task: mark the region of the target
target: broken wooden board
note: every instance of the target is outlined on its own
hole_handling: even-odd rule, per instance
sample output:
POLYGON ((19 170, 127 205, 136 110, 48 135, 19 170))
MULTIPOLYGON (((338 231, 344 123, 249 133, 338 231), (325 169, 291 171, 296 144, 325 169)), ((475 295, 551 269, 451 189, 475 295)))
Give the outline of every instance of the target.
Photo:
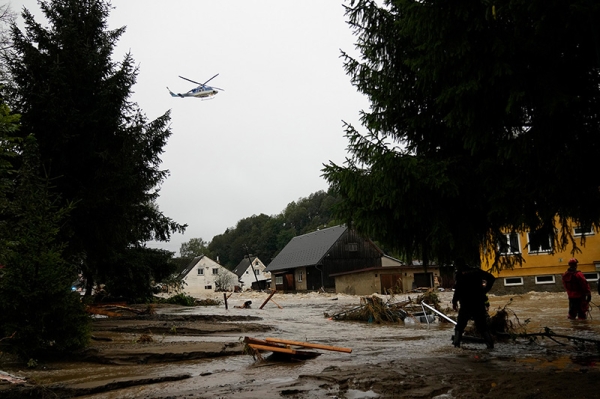
POLYGON ((251 343, 247 345, 254 349, 268 351, 283 353, 290 354, 296 354, 297 352, 296 350, 283 347, 267 345, 264 345, 254 344, 251 343))
POLYGON ((121 313, 115 312, 108 310, 103 307, 89 305, 85 307, 85 311, 90 314, 97 315, 102 315, 110 317, 121 317, 122 315, 121 313))
MULTIPOLYGON (((263 303, 260 307, 259 309, 262 309, 266 304, 274 295, 276 292, 276 290, 273 290, 268 297, 263 303)), ((277 306, 279 306, 278 304, 277 306)))
POLYGON ((249 337, 245 337, 244 342, 251 348, 256 351, 262 350, 263 351, 270 351, 274 354, 287 356, 291 359, 303 360, 307 359, 311 359, 320 356, 321 354, 317 352, 306 351, 295 349, 290 348, 284 345, 254 338, 249 337))
POLYGON ((351 348, 338 347, 312 343, 306 342, 288 340, 276 338, 265 338, 266 341, 270 343, 276 343, 288 345, 302 346, 302 347, 335 351, 349 353, 353 352, 351 348))

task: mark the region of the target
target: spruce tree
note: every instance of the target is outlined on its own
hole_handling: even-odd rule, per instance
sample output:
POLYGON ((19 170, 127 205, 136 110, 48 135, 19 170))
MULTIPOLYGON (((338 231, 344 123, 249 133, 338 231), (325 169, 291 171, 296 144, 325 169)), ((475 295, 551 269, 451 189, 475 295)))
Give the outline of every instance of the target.
MULTIPOLYGON (((65 260, 63 256, 64 243, 58 240, 60 226, 69 211, 69 207, 61 207, 55 196, 50 193, 48 180, 39 176, 37 145, 33 136, 29 136, 20 142, 18 150, 20 168, 10 175, 12 183, 6 192, 8 200, 0 210, 0 263, 3 267, 0 271, 0 337, 11 337, 5 341, 9 351, 16 353, 24 360, 43 356, 64 354, 82 348, 88 343, 90 334, 90 319, 84 309, 80 294, 71 290, 72 284, 77 278, 77 266, 65 260)), ((2 140, 2 148, 6 150, 6 140, 2 140)))
POLYGON ((593 173, 600 150, 600 36, 596 21, 600 20, 600 3, 591 0, 551 1, 512 0, 472 1, 355 0, 347 8, 348 21, 357 37, 358 58, 344 53, 345 68, 357 90, 370 98, 370 109, 362 114, 363 133, 351 125, 346 127, 350 156, 345 166, 329 162, 323 174, 343 200, 336 215, 412 258, 478 264, 481 251, 496 251, 493 268, 510 267, 517 258, 499 257, 498 241, 509 231, 542 231, 552 236, 555 248, 577 251, 580 243, 575 240, 567 222, 600 228, 600 175, 593 173))
MULTIPOLYGON (((113 61, 112 54, 117 41, 126 28, 107 30, 107 20, 111 7, 109 2, 101 0, 50 0, 38 2, 49 26, 39 24, 28 10, 23 10, 24 32, 13 24, 12 33, 14 51, 8 63, 16 86, 15 96, 10 99, 22 117, 22 134, 33 134, 39 144, 40 168, 52 181, 52 191, 73 206, 60 233, 69 242, 64 255, 78 264, 87 279, 89 291, 94 282, 104 283, 110 269, 111 279, 121 276, 135 278, 126 261, 129 251, 146 251, 144 243, 150 240, 168 240, 173 232, 183 232, 184 226, 163 215, 156 203, 159 193, 158 188, 169 172, 160 168, 160 157, 171 133, 169 111, 151 122, 130 99, 138 71, 131 54, 127 53, 120 62, 113 61)), ((167 262, 160 267, 169 267, 167 262)))

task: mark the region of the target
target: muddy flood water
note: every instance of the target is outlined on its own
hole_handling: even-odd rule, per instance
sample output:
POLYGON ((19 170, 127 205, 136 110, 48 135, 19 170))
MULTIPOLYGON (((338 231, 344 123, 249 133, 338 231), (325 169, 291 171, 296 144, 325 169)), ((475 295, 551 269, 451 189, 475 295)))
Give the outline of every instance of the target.
MULTIPOLYGON (((178 362, 137 365, 106 365, 86 363, 64 363, 49 369, 29 371, 27 375, 38 383, 75 382, 82 383, 96 379, 116 379, 134 376, 163 376, 188 373, 191 377, 184 380, 137 386, 86 396, 84 398, 126 398, 231 397, 247 398, 284 397, 280 387, 292 386, 299 375, 314 375, 328 369, 341 369, 359 365, 367 371, 372 364, 374 370, 382 365, 421 359, 460 358, 484 358, 489 361, 510 359, 520 365, 551 368, 555 371, 597 370, 598 352, 587 348, 578 349, 571 343, 564 344, 545 338, 532 343, 525 339, 497 343, 495 349, 488 351, 482 343, 464 343, 462 348, 454 348, 451 344, 453 324, 439 322, 438 317, 431 324, 407 321, 396 324, 379 324, 333 320, 329 317, 360 305, 360 297, 340 294, 277 294, 260 310, 267 293, 235 293, 229 298, 227 311, 224 305, 159 310, 186 314, 258 316, 263 320, 251 322, 271 326, 272 331, 247 333, 251 337, 262 339, 269 337, 316 343, 353 349, 351 353, 321 351, 322 355, 314 359, 292 363, 283 362, 257 361, 249 354, 178 362), (235 308, 249 300, 253 301, 250 309, 235 308)), ((600 310, 592 305, 591 318, 585 321, 573 321, 566 319, 567 299, 564 293, 530 293, 517 296, 490 296, 490 313, 505 306, 516 315, 528 333, 542 332, 548 326, 555 334, 600 340, 600 310)), ((324 391, 302 395, 292 389, 287 397, 332 397, 357 398, 400 397, 382 394, 369 389, 346 389, 343 394, 324 391)), ((153 335, 155 341, 170 342, 181 340, 192 340, 222 342, 239 341, 245 335, 238 332, 203 336, 153 335)), ((442 308, 451 307, 452 292, 438 292, 442 308)), ((393 302, 399 302, 409 297, 416 299, 418 293, 394 296, 393 302)), ((434 397, 431 393, 422 397, 453 398, 451 391, 434 397)), ((19 370, 10 370, 18 375, 19 370)), ((381 296, 386 302, 389 297, 381 296)))

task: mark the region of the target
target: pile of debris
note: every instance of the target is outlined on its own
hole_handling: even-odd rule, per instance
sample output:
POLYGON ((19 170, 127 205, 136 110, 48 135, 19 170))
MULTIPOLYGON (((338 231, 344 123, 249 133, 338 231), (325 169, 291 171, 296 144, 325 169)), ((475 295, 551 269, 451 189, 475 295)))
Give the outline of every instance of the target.
POLYGON ((435 291, 431 289, 414 299, 410 298, 396 303, 394 296, 392 296, 385 302, 381 297, 374 295, 370 297, 360 297, 360 306, 332 315, 325 314, 325 317, 335 320, 340 320, 359 321, 371 323, 383 323, 388 322, 397 323, 403 321, 418 321, 424 323, 429 323, 435 321, 435 313, 441 314, 440 303, 439 299, 435 291))

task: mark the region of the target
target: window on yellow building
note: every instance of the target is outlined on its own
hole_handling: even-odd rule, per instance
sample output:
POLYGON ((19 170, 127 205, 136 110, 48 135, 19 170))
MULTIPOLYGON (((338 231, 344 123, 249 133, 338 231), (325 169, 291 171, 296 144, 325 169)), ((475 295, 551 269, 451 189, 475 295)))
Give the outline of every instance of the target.
POLYGON ((597 272, 589 272, 587 273, 583 273, 586 278, 586 279, 588 282, 592 281, 597 281, 599 280, 597 272))
POLYGON ((528 248, 529 253, 548 253, 552 252, 552 243, 549 234, 545 231, 536 231, 528 233, 528 241, 529 239, 528 248))
POLYGON ((502 255, 506 255, 519 254, 521 253, 519 235, 516 233, 512 233, 504 235, 504 241, 499 242, 499 250, 502 255))
POLYGON ((536 276, 535 279, 535 283, 538 284, 554 284, 555 282, 555 276, 553 275, 543 275, 541 276, 536 276))
POLYGON ((585 234, 586 236, 588 235, 592 235, 594 234, 594 230, 590 226, 584 227, 586 226, 578 226, 574 228, 574 235, 577 236, 581 236, 585 234))
POLYGON ((508 278, 504 278, 504 285, 507 286, 514 286, 523 285, 523 278, 521 277, 506 277, 508 278))

